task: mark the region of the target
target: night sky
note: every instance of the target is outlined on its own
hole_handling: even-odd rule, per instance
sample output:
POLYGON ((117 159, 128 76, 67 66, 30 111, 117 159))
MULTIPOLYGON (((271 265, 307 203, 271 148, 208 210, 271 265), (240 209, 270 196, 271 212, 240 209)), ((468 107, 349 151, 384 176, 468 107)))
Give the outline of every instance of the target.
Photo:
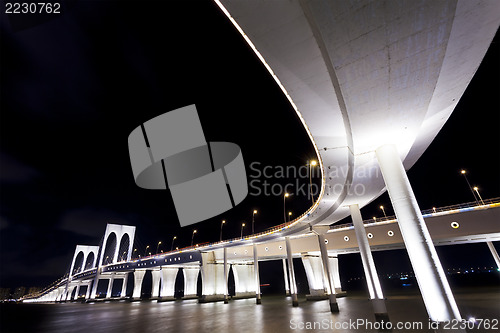
MULTIPOLYGON (((224 228, 224 238, 239 237, 242 221, 250 223, 253 209, 257 209, 256 232, 283 222, 282 195, 257 195, 253 192, 236 208, 212 219, 181 229, 169 191, 145 190, 135 185, 130 165, 127 142, 129 133, 142 123, 165 112, 191 104, 196 104, 207 141, 232 141, 241 147, 249 181, 257 175, 248 167, 257 161, 262 166, 303 166, 314 157, 314 150, 295 112, 260 62, 228 20, 211 1, 147 2, 95 1, 91 2, 64 2, 61 15, 1 16, 0 197, 0 286, 45 285, 66 273, 76 244, 98 245, 107 223, 137 225, 136 248, 141 251, 162 241, 161 249, 169 251, 173 235, 178 236, 174 246, 189 246, 193 228, 198 229, 194 243, 218 241, 221 219, 229 222, 224 228)), ((499 38, 498 34, 479 69, 449 120, 426 152, 408 173, 421 209, 474 201, 473 196, 459 172, 461 168, 467 169, 470 182, 478 186, 483 199, 500 197, 500 97, 499 38)), ((365 218, 383 215, 378 208, 382 203, 389 214, 393 214, 388 196, 384 194, 362 210, 365 218)), ((476 251, 481 265, 493 263, 485 246, 453 246, 454 253, 476 251)), ((298 216, 308 208, 310 201, 306 196, 294 196, 287 203, 287 210, 298 216)), ((404 250, 384 256, 376 255, 384 271, 399 269, 391 258, 405 256, 404 250)), ((450 251, 443 248, 438 251, 445 265, 460 265, 450 251)), ((295 183, 295 178, 269 179, 272 184, 295 183)), ((343 270, 349 274, 349 262, 343 260, 343 270)), ((309 177, 301 177, 298 184, 308 184, 309 177)))

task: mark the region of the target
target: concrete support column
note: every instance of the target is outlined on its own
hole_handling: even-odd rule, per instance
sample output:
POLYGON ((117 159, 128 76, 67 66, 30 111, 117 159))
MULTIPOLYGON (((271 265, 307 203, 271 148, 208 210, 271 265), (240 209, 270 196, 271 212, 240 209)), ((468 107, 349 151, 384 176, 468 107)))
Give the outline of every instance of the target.
POLYGON ((183 267, 184 281, 184 299, 188 299, 197 298, 197 286, 198 276, 200 271, 200 267, 183 267))
POLYGON ((357 240, 363 265, 366 280, 375 315, 377 321, 389 321, 389 317, 387 312, 383 293, 374 262, 370 247, 363 222, 360 210, 358 204, 349 206, 357 240))
POLYGON ((112 289, 114 281, 115 274, 113 272, 108 279, 108 286, 105 299, 110 299, 112 295, 112 289))
POLYGON ((234 277, 235 285, 235 298, 252 298, 256 295, 255 270, 253 263, 251 264, 233 264, 232 268, 233 268, 234 277))
POLYGON ((70 285, 67 290, 65 294, 64 301, 71 301, 71 297, 73 292, 76 287, 75 285, 70 285))
POLYGON ((261 299, 260 284, 259 269, 258 258, 257 247, 255 243, 253 245, 254 266, 255 283, 256 293, 256 304, 261 304, 261 299))
POLYGON ((89 300, 91 295, 92 290, 91 286, 92 288, 92 282, 89 282, 88 285, 85 298, 87 300, 89 300))
POLYGON ((292 252, 289 237, 285 237, 288 265, 289 274, 290 278, 290 292, 292 296, 292 304, 294 307, 298 306, 298 302, 297 289, 294 271, 293 262, 292 252))
POLYGON ((321 257, 316 256, 305 255, 307 256, 302 256, 302 260, 306 274, 307 278, 310 294, 305 296, 307 300, 323 300, 328 298, 325 292, 326 280, 326 275, 323 269, 321 257))
POLYGON ((65 287, 59 287, 58 289, 58 293, 56 299, 56 301, 62 301, 65 293, 65 287))
POLYGON ((152 292, 151 299, 154 300, 158 300, 160 295, 160 281, 161 271, 159 270, 153 270, 151 271, 152 275, 152 292))
POLYGON ((290 290, 288 276, 287 270, 286 261, 285 259, 282 259, 283 268, 284 278, 285 290, 285 294, 288 295, 290 294, 290 290))
POLYGON ((179 272, 179 268, 175 267, 163 267, 161 271, 161 280, 160 301, 164 301, 175 300, 175 283, 178 272, 179 272))
POLYGON ((225 283, 224 270, 223 264, 217 263, 214 252, 208 252, 206 253, 202 253, 202 265, 201 269, 202 279, 202 295, 199 301, 200 303, 224 300, 224 287, 225 283))
POLYGON ((126 297, 127 286, 128 278, 128 273, 124 273, 126 274, 123 277, 122 288, 120 294, 120 298, 122 298, 122 299, 126 297))
POLYGON ((92 300, 96 298, 98 284, 101 273, 101 269, 98 264, 98 267, 96 271, 96 275, 94 279, 94 283, 92 287, 91 296, 90 294, 90 299, 92 299, 92 300))
POLYGON ((329 265, 329 261, 328 254, 325 241, 325 238, 323 234, 318 234, 318 239, 322 260, 324 270, 327 274, 326 273, 327 278, 327 282, 330 290, 329 299, 330 309, 332 313, 340 312, 336 298, 334 281, 330 273, 331 271, 329 265))
POLYGON ((224 277, 225 281, 224 294, 224 304, 228 304, 228 297, 229 299, 228 290, 228 278, 229 272, 227 262, 227 249, 225 246, 223 250, 224 269, 224 277))
POLYGON ((407 176, 395 145, 385 145, 376 149, 376 154, 397 219, 406 248, 429 316, 432 321, 441 322, 456 320, 461 320, 460 314, 436 251, 407 176))
POLYGON ((488 248, 489 248, 496 263, 498 269, 500 270, 500 258, 498 253, 495 248, 493 243, 491 242, 487 242, 488 248))
POLYGON ((135 300, 140 300, 141 295, 142 285, 143 279, 146 272, 145 270, 135 270, 133 274, 134 274, 134 287, 132 296, 132 300, 137 301, 135 300))
POLYGON ((79 295, 81 283, 82 282, 78 282, 76 288, 76 290, 74 300, 77 300, 79 295))
POLYGON ((339 271, 338 261, 338 257, 336 256, 329 256, 329 261, 330 273, 333 279, 333 280, 335 287, 335 292, 337 295, 337 298, 339 294, 345 294, 345 293, 342 289, 339 271))

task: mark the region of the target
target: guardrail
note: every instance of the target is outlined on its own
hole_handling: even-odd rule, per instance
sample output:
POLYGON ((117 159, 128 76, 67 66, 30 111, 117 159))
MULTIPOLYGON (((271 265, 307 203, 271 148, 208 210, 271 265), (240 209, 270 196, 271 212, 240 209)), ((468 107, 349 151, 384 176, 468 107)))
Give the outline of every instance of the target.
MULTIPOLYGON (((447 206, 437 208, 435 207, 430 209, 422 210, 421 212, 424 218, 426 217, 437 216, 445 214, 454 213, 466 209, 470 209, 483 208, 491 206, 495 206, 500 205, 500 197, 484 200, 480 204, 477 201, 447 206)), ((365 224, 378 223, 396 221, 396 215, 392 215, 386 217, 367 219, 362 222, 365 224)), ((353 227, 352 222, 331 226, 330 229, 333 230, 337 229, 353 227)))

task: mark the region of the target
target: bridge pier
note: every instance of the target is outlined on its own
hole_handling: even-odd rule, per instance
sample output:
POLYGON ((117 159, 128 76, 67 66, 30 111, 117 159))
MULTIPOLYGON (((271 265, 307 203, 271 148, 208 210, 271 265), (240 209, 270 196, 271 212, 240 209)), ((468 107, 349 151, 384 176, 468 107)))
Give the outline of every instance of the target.
POLYGON ((160 269, 154 269, 156 270, 151 270, 152 276, 152 289, 151 300, 158 300, 160 296, 160 287, 161 273, 160 269))
POLYGON ((128 278, 128 273, 125 273, 123 277, 122 284, 122 288, 120 294, 120 298, 123 299, 126 297, 127 286, 128 278))
POLYGON ((292 306, 296 308, 299 304, 298 303, 297 289, 294 271, 293 262, 292 251, 290 243, 289 237, 285 237, 288 266, 289 273, 290 279, 290 292, 292 296, 292 306))
POLYGON ((142 284, 146 270, 135 270, 133 274, 134 274, 134 287, 132 296, 131 300, 133 301, 137 301, 141 299, 141 296, 142 284))
POLYGON ((202 280, 202 295, 199 299, 200 304, 201 303, 225 300, 224 299, 224 283, 225 285, 224 269, 223 265, 216 262, 214 251, 202 253, 202 264, 201 268, 202 280))
POLYGON ((329 297, 330 311, 333 313, 339 312, 338 304, 336 298, 334 281, 332 277, 330 268, 328 254, 326 246, 324 234, 319 232, 318 239, 322 260, 324 271, 326 275, 329 289, 330 291, 329 297))
POLYGON ((85 300, 89 300, 91 295, 92 287, 92 282, 91 280, 88 284, 87 291, 86 290, 85 300))
POLYGON ((80 290, 81 282, 79 281, 76 286, 76 290, 74 298, 74 300, 78 300, 78 298, 80 290))
POLYGON ((112 294, 112 289, 114 281, 115 275, 114 273, 111 273, 109 277, 107 278, 108 280, 108 285, 105 299, 108 300, 111 298, 112 294))
POLYGON ((229 271, 227 261, 227 248, 225 247, 223 248, 224 274, 224 304, 228 304, 229 293, 228 288, 228 283, 229 271))
POLYGON ((288 276, 287 272, 286 259, 283 258, 282 261, 283 267, 284 279, 285 289, 285 293, 286 295, 290 295, 290 290, 288 276))
POLYGON ((494 246, 494 244, 490 241, 488 242, 486 242, 495 261, 497 266, 497 269, 500 270, 500 259, 499 255, 494 246))
POLYGON ((57 298, 56 296, 56 301, 60 302, 64 300, 65 293, 65 289, 67 289, 63 286, 64 287, 59 287, 58 289, 57 298))
POLYGON ((325 289, 326 288, 324 271, 322 265, 321 259, 319 256, 305 255, 301 257, 305 270, 309 288, 311 294, 306 295, 306 299, 311 301, 329 299, 325 289))
POLYGON ((375 317, 378 322, 388 322, 389 318, 382 289, 374 262, 360 210, 358 205, 354 204, 349 206, 353 223, 362 261, 370 297, 374 310, 375 317))
POLYGON ((162 267, 161 271, 161 283, 160 296, 158 302, 175 300, 175 283, 179 268, 175 267, 162 267))
POLYGON ((460 314, 433 243, 414 194, 395 145, 383 145, 376 150, 376 154, 389 195, 414 272, 429 316, 432 321, 441 323, 454 320, 461 320, 460 314))
POLYGON ((256 293, 256 304, 261 304, 261 300, 260 283, 259 271, 258 256, 256 244, 254 242, 253 246, 254 264, 255 285, 256 293))
POLYGON ((333 283, 335 287, 335 293, 337 297, 343 296, 347 293, 346 292, 342 290, 342 285, 341 283, 339 270, 338 259, 337 255, 329 255, 328 259, 329 263, 330 273, 333 280, 333 283))
POLYGON ((235 298, 251 298, 256 297, 257 291, 256 286, 255 268, 253 263, 248 264, 232 264, 233 269, 235 285, 235 298))
MULTIPOLYGON (((198 276, 200 271, 200 267, 197 267, 191 266, 189 267, 183 267, 184 281, 184 295, 183 299, 194 299, 198 298, 197 295, 197 288, 198 276)), ((175 284, 175 280, 173 283, 175 284)))

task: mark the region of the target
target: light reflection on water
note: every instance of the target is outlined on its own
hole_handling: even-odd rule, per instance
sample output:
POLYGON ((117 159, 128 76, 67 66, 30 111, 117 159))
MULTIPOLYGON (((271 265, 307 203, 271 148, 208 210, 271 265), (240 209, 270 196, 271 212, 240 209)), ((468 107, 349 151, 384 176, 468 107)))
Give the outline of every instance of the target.
MULTIPOLYGON (((91 304, 72 303, 58 304, 32 304, 10 305, 5 316, 12 312, 22 314, 23 320, 17 321, 22 325, 0 331, 5 332, 49 332, 53 333, 82 332, 90 333, 107 332, 133 333, 182 332, 309 332, 313 330, 292 330, 291 322, 298 324, 309 322, 313 323, 344 322, 351 320, 363 319, 374 322, 371 304, 366 297, 347 297, 338 299, 340 310, 339 314, 330 314, 327 301, 307 302, 302 298, 300 306, 295 308, 291 306, 291 299, 280 296, 263 297, 261 305, 255 305, 255 299, 232 300, 228 305, 222 302, 198 304, 196 300, 189 300, 157 303, 152 301, 132 302, 102 302, 91 304)), ((473 315, 477 318, 500 318, 500 291, 496 292, 457 294, 457 302, 463 316, 473 315)), ((433 332, 427 328, 428 318, 420 295, 407 295, 388 298, 387 307, 392 321, 421 321, 426 329, 417 332, 433 332)), ((363 330, 344 329, 338 330, 327 328, 318 330, 314 332, 377 332, 377 330, 363 330)), ((412 330, 393 330, 393 332, 412 332, 412 330)))

